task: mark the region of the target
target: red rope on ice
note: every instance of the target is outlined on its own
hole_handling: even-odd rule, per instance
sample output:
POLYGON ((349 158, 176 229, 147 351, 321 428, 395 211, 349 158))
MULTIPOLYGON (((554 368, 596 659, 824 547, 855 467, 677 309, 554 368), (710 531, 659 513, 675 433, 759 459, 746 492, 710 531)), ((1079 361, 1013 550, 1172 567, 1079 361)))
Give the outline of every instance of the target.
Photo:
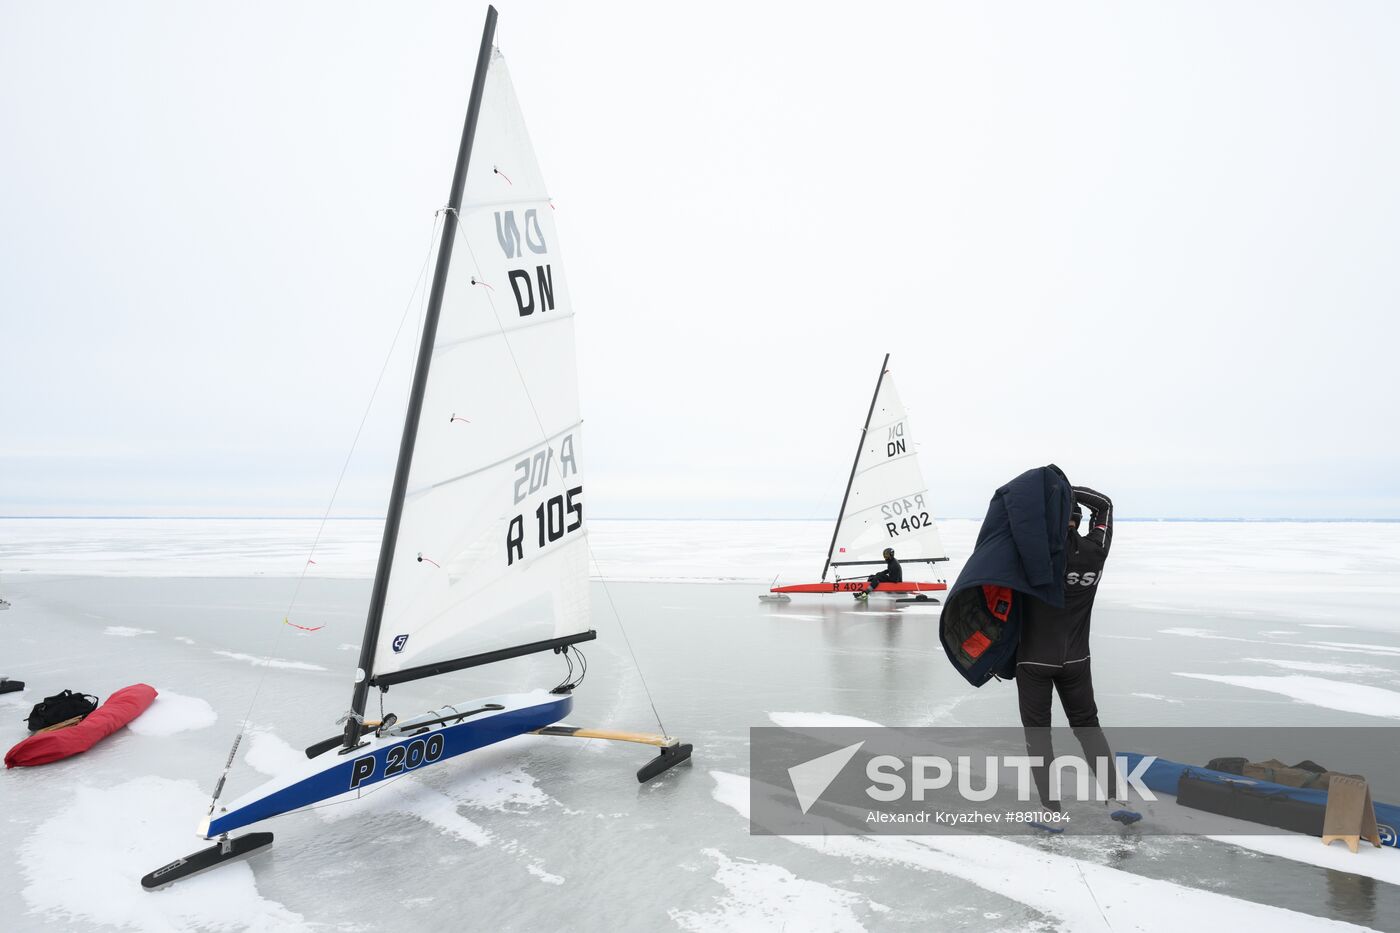
POLYGON ((435 568, 441 569, 440 565, 436 562, 429 558, 424 557, 420 551, 417 556, 417 560, 420 562, 426 562, 432 564, 435 568))

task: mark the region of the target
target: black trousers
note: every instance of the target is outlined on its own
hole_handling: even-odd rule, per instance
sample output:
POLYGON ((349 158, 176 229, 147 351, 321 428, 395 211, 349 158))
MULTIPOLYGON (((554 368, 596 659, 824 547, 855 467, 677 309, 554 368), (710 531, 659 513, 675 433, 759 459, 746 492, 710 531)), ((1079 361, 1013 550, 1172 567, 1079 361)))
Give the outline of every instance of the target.
POLYGON ((895 580, 889 570, 885 570, 868 577, 868 583, 872 591, 879 583, 893 582, 902 582, 899 580, 895 580))
POLYGON ((1098 759, 1108 760, 1108 789, 1111 797, 1119 797, 1117 774, 1107 740, 1100 727, 1092 682, 1090 660, 1086 660, 1061 667, 1023 664, 1017 666, 1016 677, 1021 722, 1025 730, 1027 751, 1030 756, 1042 758, 1046 764, 1031 770, 1042 803, 1047 809, 1058 810, 1060 806, 1049 797, 1049 765, 1054 756, 1050 730, 1051 720, 1052 690, 1059 694, 1061 705, 1088 762, 1098 781, 1098 759))

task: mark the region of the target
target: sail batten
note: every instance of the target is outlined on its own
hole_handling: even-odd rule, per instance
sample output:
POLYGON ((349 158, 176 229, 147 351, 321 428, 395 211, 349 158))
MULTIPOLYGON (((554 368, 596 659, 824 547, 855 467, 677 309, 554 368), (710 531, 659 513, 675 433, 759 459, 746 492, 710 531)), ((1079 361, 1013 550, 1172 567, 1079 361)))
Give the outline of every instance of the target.
MULTIPOLYGON (((410 490, 406 495, 410 498, 473 476, 485 471, 513 461, 535 449, 539 445, 530 445, 515 452, 508 454, 493 462, 464 473, 439 481, 428 487, 410 490)), ((559 439, 570 431, 581 427, 583 421, 578 421, 563 428, 546 438, 546 442, 559 439)))
MULTIPOLYGON (((495 335, 488 333, 470 336, 451 341, 438 344, 434 349, 435 357, 457 346, 479 340, 489 338, 495 335)), ((530 326, 541 327, 570 320, 574 317, 573 313, 568 313, 535 322, 530 326)))

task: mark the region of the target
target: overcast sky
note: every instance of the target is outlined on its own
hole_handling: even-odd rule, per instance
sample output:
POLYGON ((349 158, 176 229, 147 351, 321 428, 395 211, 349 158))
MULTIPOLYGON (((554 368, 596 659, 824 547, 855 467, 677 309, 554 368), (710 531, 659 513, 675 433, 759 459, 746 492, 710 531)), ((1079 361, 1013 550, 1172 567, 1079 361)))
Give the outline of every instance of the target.
MULTIPOLYGON (((553 199, 576 313, 594 516, 830 517, 836 509, 883 352, 911 412, 938 515, 979 517, 993 488, 1022 469, 1052 461, 1114 497, 1122 516, 1400 517, 1400 377, 1396 358, 1400 225, 1400 9, 1385 3, 555 3, 502 3, 499 34, 553 199)), ((320 514, 426 255, 434 211, 445 202, 485 8, 482 3, 0 3, 0 514, 320 514)), ((411 359, 397 353, 336 512, 379 514, 387 493, 411 359)))

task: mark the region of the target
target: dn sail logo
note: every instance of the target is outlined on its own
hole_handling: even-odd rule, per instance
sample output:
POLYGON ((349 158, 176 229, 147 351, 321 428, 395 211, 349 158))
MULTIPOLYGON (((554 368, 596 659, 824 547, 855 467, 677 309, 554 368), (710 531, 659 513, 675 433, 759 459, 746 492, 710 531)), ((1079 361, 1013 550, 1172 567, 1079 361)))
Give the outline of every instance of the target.
POLYGON ((394 653, 400 653, 403 649, 409 637, 409 634, 400 634, 395 637, 392 642, 392 649, 394 653))
MULTIPOLYGON (((513 260, 523 258, 526 249, 535 254, 542 255, 547 254, 547 246, 539 222, 537 210, 532 208, 523 212, 523 229, 513 210, 494 213, 498 241, 507 259, 513 260)), ((551 265, 547 264, 534 266, 533 275, 529 269, 512 269, 507 272, 520 317, 530 316, 538 308, 542 313, 555 307, 551 265)))
POLYGON ((895 457, 906 452, 905 423, 901 421, 888 428, 887 447, 887 458, 895 457))
POLYGON ((498 240, 507 259, 515 259, 523 256, 522 244, 535 254, 546 254, 547 248, 539 223, 537 212, 534 208, 524 211, 524 226, 523 235, 514 210, 494 213, 495 223, 498 240))

